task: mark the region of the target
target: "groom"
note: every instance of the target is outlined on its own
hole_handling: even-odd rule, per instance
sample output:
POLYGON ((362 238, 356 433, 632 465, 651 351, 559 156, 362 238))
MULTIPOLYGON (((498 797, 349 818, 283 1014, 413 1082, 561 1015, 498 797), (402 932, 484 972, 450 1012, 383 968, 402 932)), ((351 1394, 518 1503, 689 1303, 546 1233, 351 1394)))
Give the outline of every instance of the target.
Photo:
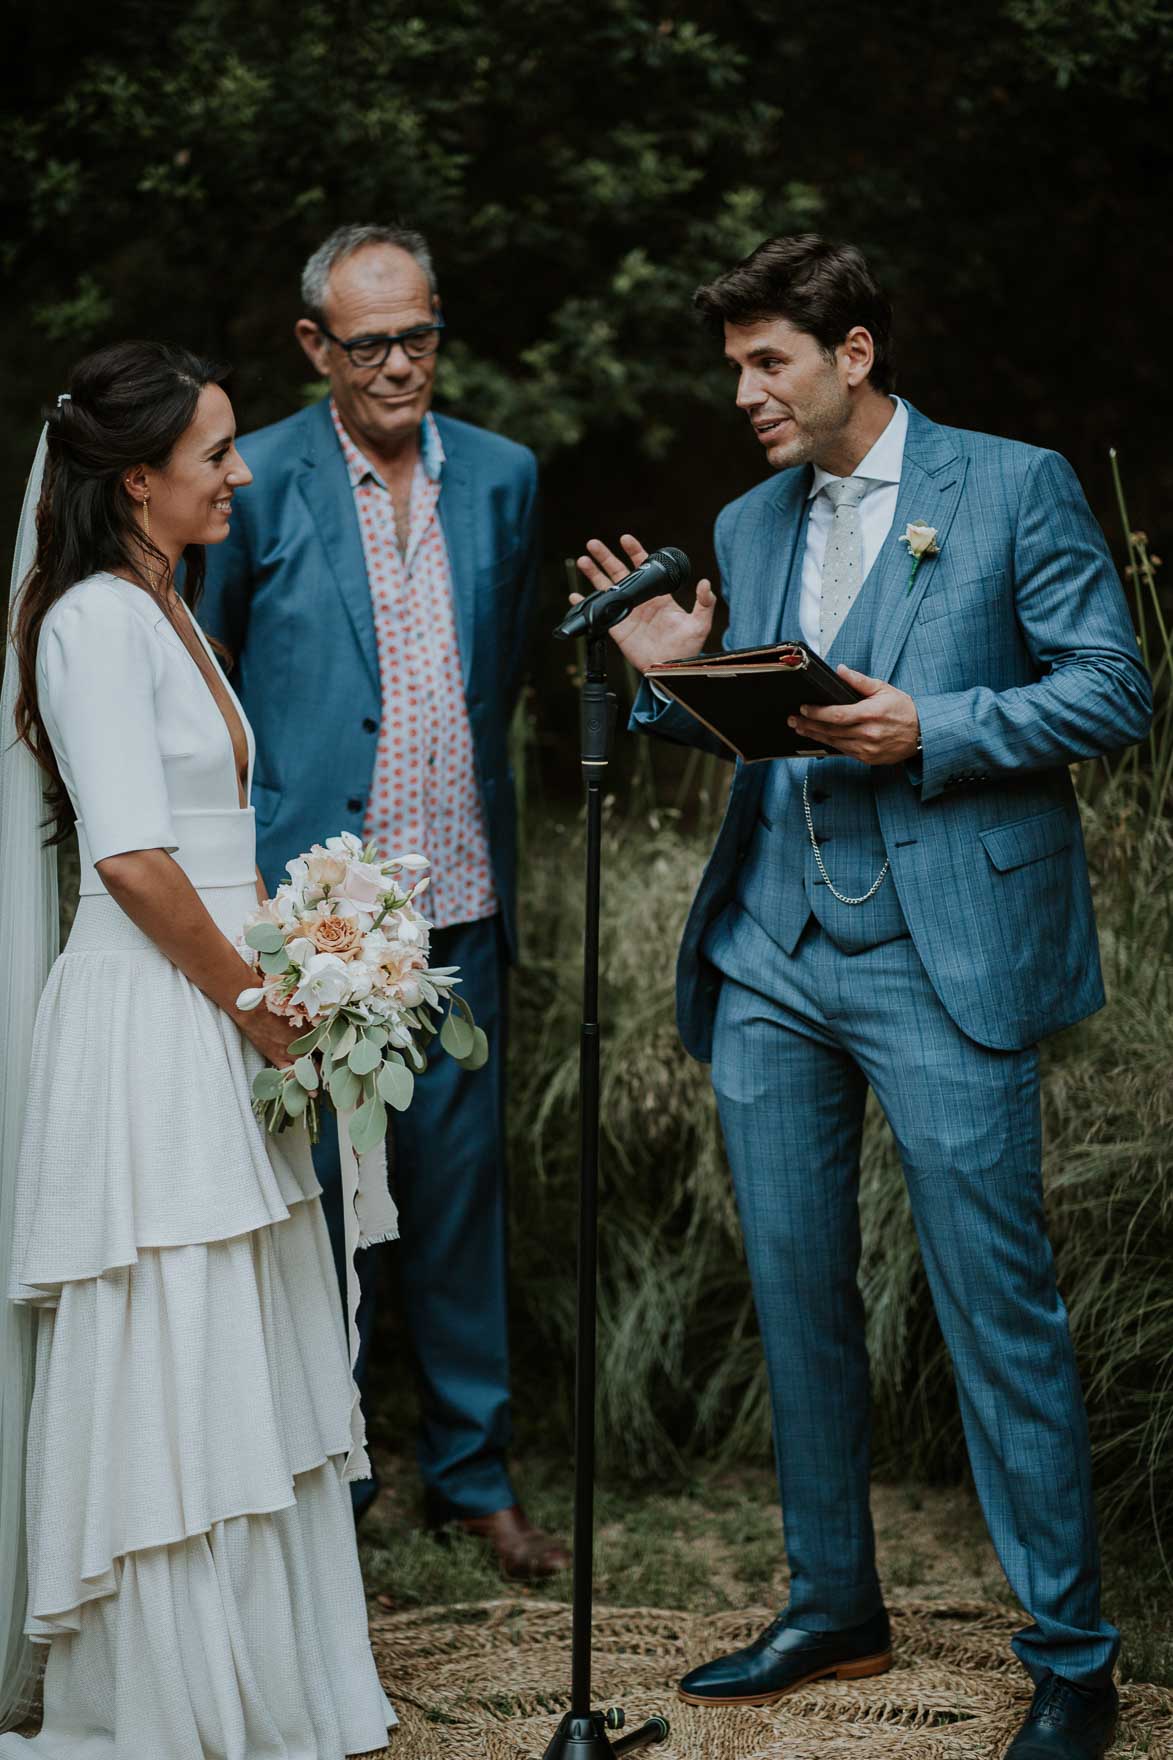
MULTIPOLYGON (((456 1524, 488 1543, 509 1576, 546 1577, 570 1562, 563 1546, 530 1525, 518 1506, 505 1459, 510 1430, 503 1087, 506 967, 516 951, 516 822, 507 735, 520 687, 539 564, 537 471, 532 453, 504 438, 429 411, 443 321, 427 244, 416 232, 355 225, 335 231, 305 265, 297 339, 330 396, 240 443, 255 478, 224 545, 209 551, 203 621, 236 657, 235 684, 256 734, 255 804, 260 871, 272 889, 290 858, 339 829, 373 840, 388 854, 419 849, 432 860, 432 963, 461 967, 462 989, 490 1040, 490 1067, 473 1075, 436 1055, 409 1111, 395 1119, 391 1163, 403 1239, 397 1256, 422 1405, 418 1455, 433 1525, 456 1524)), ((336 1134, 328 1129, 314 1156, 338 1259, 343 1233, 336 1134)), ((373 1321, 378 1249, 359 1255, 362 1283, 360 1385, 373 1321)))
MULTIPOLYGON (((1104 1000, 1080 820, 1067 766, 1138 740, 1150 721, 1150 689, 1110 554, 1070 468, 1056 453, 935 424, 892 395, 890 309, 859 252, 807 237, 771 239, 695 297, 737 375, 737 401, 777 474, 722 511, 715 532, 732 649, 799 638, 829 659, 861 695, 852 707, 805 707, 790 725, 833 748, 831 757, 737 765, 725 821, 685 929, 678 972, 678 1019, 687 1049, 711 1063, 769 1369, 777 1462, 791 1580, 789 1607, 747 1648, 694 1669, 681 1683, 684 1698, 704 1705, 766 1704, 810 1680, 881 1673, 892 1659, 869 1512, 869 1382, 859 1286, 858 1159, 867 1088, 875 1090, 899 1145, 936 1311, 953 1359, 974 1479, 1001 1563, 1031 1622, 1013 1645, 1037 1687, 1031 1712, 1008 1752, 1016 1760, 1093 1760, 1112 1739, 1118 1633, 1102 1619, 1086 1418, 1045 1226, 1041 1172, 1038 1040, 1097 1010, 1104 1000)), ((612 633, 637 668, 703 649, 714 599, 703 581, 688 615, 666 598, 640 608, 612 633)), ((633 720, 654 734, 689 745, 713 740, 692 717, 644 685, 633 720)), ((611 586, 644 552, 626 537, 626 561, 593 540, 578 566, 595 587, 611 586)))

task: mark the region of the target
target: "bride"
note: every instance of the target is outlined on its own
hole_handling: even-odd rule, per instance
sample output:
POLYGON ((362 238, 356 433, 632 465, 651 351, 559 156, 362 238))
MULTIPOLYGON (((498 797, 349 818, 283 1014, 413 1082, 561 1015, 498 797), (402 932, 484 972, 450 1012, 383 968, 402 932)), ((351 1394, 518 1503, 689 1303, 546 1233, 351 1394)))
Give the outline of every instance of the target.
POLYGON ((45 1717, 39 1736, 0 1735, 0 1760, 330 1760, 383 1747, 393 1717, 371 1658, 348 1488, 352 1386, 330 1250, 304 1133, 268 1138, 250 1109, 250 1082, 265 1060, 283 1066, 299 1028, 271 1013, 239 1011, 235 999, 254 979, 231 943, 264 891, 255 870, 251 731, 189 609, 201 586, 204 546, 227 536, 233 497, 251 478, 235 446, 232 409, 211 368, 179 348, 137 341, 106 348, 83 361, 50 417, 32 556, 32 483, 17 549, 10 642, 0 709, 0 1017, 7 1042, 0 1075, 0 1730, 27 1717, 41 1666, 45 1717), (81 898, 67 946, 49 970, 57 931, 53 848, 76 827, 81 898))

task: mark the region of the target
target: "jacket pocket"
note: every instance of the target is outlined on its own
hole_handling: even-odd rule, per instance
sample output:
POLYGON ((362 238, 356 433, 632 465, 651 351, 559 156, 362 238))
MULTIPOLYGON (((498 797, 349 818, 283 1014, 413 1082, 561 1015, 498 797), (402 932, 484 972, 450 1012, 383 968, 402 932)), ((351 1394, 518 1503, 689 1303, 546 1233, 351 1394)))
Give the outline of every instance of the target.
POLYGON ((928 622, 952 613, 955 617, 964 615, 966 606, 996 598, 1004 591, 1007 577, 1004 569, 999 568, 982 575, 956 581, 942 579, 941 584, 931 583, 917 613, 917 622, 928 622))
POLYGON ((1070 813, 1066 808, 1057 808, 1025 819, 981 831, 979 835, 989 859, 996 870, 1005 872, 1062 852, 1071 847, 1074 830, 1070 813))

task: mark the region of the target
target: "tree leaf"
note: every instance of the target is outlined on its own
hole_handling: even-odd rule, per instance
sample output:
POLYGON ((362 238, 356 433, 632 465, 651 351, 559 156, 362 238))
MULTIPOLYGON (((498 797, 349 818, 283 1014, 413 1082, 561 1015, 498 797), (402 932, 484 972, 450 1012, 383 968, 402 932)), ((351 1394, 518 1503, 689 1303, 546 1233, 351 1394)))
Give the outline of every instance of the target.
POLYGON ((385 1136, 387 1128, 387 1114, 382 1101, 375 1095, 356 1112, 349 1122, 349 1132, 356 1154, 363 1155, 374 1149, 385 1136))
POLYGON ((294 1075, 301 1087, 311 1093, 316 1093, 320 1085, 317 1067, 310 1056, 299 1056, 293 1065, 294 1075))
POLYGON ((248 945, 261 954, 274 954, 285 946, 283 932, 273 923, 261 922, 251 927, 245 934, 244 939, 248 945))
POLYGON ((386 1062, 377 1076, 377 1090, 380 1097, 386 1104, 401 1112, 410 1106, 414 1091, 415 1080, 413 1074, 402 1062, 396 1063, 386 1062))
POLYGON ((382 1061, 382 1049, 365 1037, 357 1043, 349 1053, 348 1062, 350 1068, 357 1076, 366 1076, 377 1070, 382 1061))
POLYGON ((335 1065, 330 1075, 328 1085, 331 1099, 336 1109, 340 1114, 353 1110, 358 1105, 361 1093, 361 1082, 346 1063, 335 1065))

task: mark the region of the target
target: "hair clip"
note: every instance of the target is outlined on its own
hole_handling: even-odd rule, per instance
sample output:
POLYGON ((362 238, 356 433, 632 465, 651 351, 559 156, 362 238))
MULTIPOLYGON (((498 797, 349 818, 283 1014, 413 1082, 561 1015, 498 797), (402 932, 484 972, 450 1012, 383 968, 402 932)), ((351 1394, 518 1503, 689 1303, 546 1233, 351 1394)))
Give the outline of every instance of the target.
POLYGON ((58 394, 56 401, 57 408, 60 409, 66 401, 72 401, 71 393, 66 392, 58 394))

